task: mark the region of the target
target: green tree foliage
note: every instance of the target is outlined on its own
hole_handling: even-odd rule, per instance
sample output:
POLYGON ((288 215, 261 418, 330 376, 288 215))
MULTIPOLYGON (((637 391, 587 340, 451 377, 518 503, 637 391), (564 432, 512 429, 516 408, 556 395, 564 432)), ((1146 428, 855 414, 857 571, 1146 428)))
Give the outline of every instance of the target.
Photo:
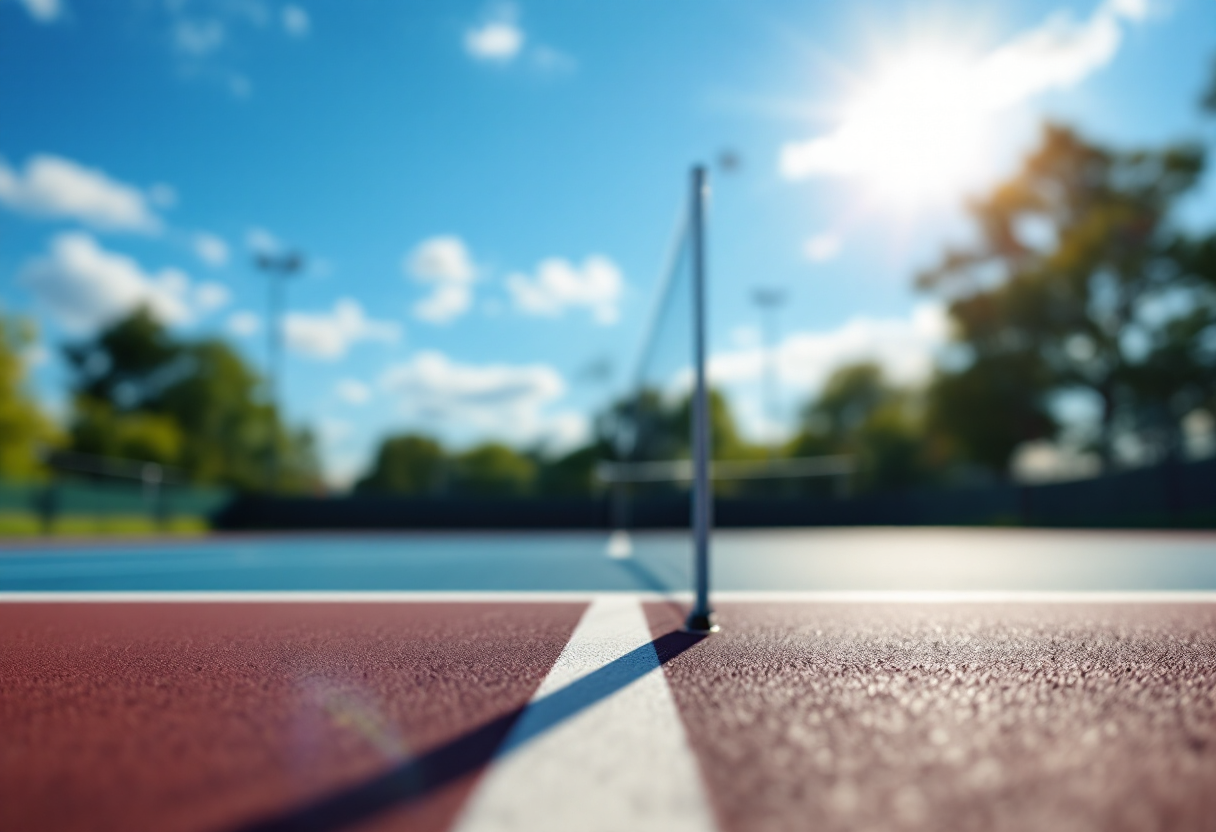
MULTIPOLYGON (((441 494, 451 496, 516 497, 528 495, 585 496, 602 492, 604 486, 595 478, 597 464, 618 457, 636 461, 685 459, 689 458, 690 406, 688 397, 673 401, 649 390, 638 397, 616 402, 596 418, 593 438, 585 445, 556 456, 538 452, 524 453, 497 442, 484 443, 462 453, 449 451, 433 438, 409 433, 384 439, 367 474, 357 482, 358 493, 391 493, 405 495, 441 494), (626 430, 636 439, 631 446, 620 438, 626 430)), ((747 444, 739 434, 726 396, 711 390, 709 400, 713 430, 712 452, 715 459, 755 459, 765 457, 764 449, 747 444)), ((664 490, 677 484, 661 482, 654 490, 664 490)))
POLYGON ((1145 370, 1180 349, 1175 339, 1190 330, 1173 325, 1172 309, 1194 310, 1202 280, 1178 254, 1185 242, 1170 220, 1179 199, 1195 185, 1204 165, 1201 149, 1182 145, 1153 151, 1118 152, 1089 142, 1067 128, 1049 125, 1018 173, 970 206, 979 234, 973 246, 948 251, 939 265, 918 277, 919 286, 945 296, 965 367, 941 372, 930 391, 930 422, 951 435, 964 457, 1004 473, 1014 448, 1023 441, 1055 434, 1052 402, 1064 391, 1082 391, 1093 398, 1101 414, 1096 450, 1110 462, 1116 436, 1152 411, 1155 419, 1166 418, 1173 436, 1188 404, 1182 391, 1211 368, 1196 366, 1168 385, 1145 370))
MULTIPOLYGON (((596 421, 597 443, 603 458, 618 458, 633 461, 646 461, 688 459, 691 454, 691 394, 674 399, 653 389, 644 389, 639 394, 619 400, 609 407, 596 421)), ((715 459, 756 459, 765 456, 764 449, 747 443, 739 431, 727 397, 721 391, 711 388, 707 395, 711 426, 711 457, 715 459)))
POLYGON ((603 461, 613 457, 609 443, 597 441, 552 459, 540 458, 534 460, 537 468, 536 488, 540 493, 557 496, 578 496, 596 493, 601 487, 596 478, 596 466, 603 461))
POLYGON ((658 389, 646 388, 633 395, 615 401, 597 421, 597 431, 613 450, 611 456, 624 460, 636 461, 687 458, 689 454, 689 418, 686 403, 674 403, 658 389))
POLYGON ((925 479, 927 439, 918 398, 912 391, 900 389, 887 381, 880 366, 871 361, 839 367, 829 378, 819 396, 806 407, 803 414, 803 427, 790 444, 790 453, 795 456, 817 456, 829 454, 849 454, 856 458, 859 467, 853 486, 862 491, 892 490, 907 487, 925 479))
POLYGON ((939 371, 931 381, 927 393, 926 428, 933 441, 944 447, 936 460, 945 464, 950 458, 959 458, 996 472, 1005 472, 1015 449, 1025 441, 1057 435, 1059 424, 1047 406, 1050 377, 1047 368, 1032 351, 1022 351, 1006 355, 992 355, 956 371, 939 371))
POLYGON ((848 443, 871 417, 876 410, 894 395, 894 390, 886 383, 881 367, 872 361, 839 367, 827 380, 818 398, 809 405, 804 415, 808 436, 819 436, 830 447, 838 448, 848 443))
POLYGON ((24 352, 33 340, 34 332, 28 323, 17 318, 0 315, 0 477, 19 480, 39 478, 44 474, 40 453, 42 449, 56 442, 58 437, 52 424, 39 409, 24 388, 25 370, 24 352))
POLYGON ((491 442, 479 445, 457 456, 455 460, 455 480, 457 492, 482 497, 523 497, 531 491, 537 475, 536 464, 526 456, 503 444, 491 442))
POLYGON ((99 456, 153 462, 174 467, 180 461, 183 439, 181 430, 173 419, 165 415, 138 410, 129 412, 118 411, 105 401, 82 395, 75 400, 72 428, 73 449, 77 451, 99 456))
MULTIPOLYGON (((741 434, 727 398, 721 391, 711 388, 707 395, 710 420, 710 458, 717 460, 742 460, 763 458, 766 452, 763 448, 747 443, 741 434)), ((690 455, 691 417, 692 397, 688 396, 681 399, 671 410, 669 418, 672 432, 682 443, 680 456, 687 459, 690 455)))
POLYGON ((429 437, 415 434, 407 434, 385 439, 379 448, 371 470, 356 485, 356 493, 392 493, 406 495, 439 494, 445 489, 447 462, 445 450, 437 441, 429 437))
POLYGON ((277 449, 279 464, 277 488, 298 491, 315 489, 319 481, 317 461, 311 433, 286 429, 275 410, 260 396, 261 379, 228 344, 218 340, 177 341, 147 310, 140 310, 108 327, 89 340, 64 348, 73 376, 74 407, 70 431, 74 450, 106 456, 154 461, 180 468, 194 482, 227 485, 253 490, 266 488, 271 449, 277 449))
POLYGON ((860 489, 876 491, 904 489, 927 480, 925 459, 927 450, 926 439, 917 403, 908 392, 899 391, 880 404, 858 428, 856 441, 859 464, 857 481, 860 489))

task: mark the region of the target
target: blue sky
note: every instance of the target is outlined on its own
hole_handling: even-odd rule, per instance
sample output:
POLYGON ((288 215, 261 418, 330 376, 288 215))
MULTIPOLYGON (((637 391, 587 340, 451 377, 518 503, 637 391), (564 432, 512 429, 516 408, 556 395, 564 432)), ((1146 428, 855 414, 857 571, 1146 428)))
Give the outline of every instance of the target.
MULTIPOLYGON (((1064 120, 1105 141, 1129 144, 1212 137, 1196 105, 1216 53, 1216 5, 1209 0, 967 3, 558 2, 413 4, 381 2, 276 3, 259 0, 0 0, 0 299, 40 322, 44 348, 31 356, 35 390, 62 413, 64 376, 55 348, 144 302, 183 334, 220 334, 260 366, 265 362, 265 279, 249 265, 256 248, 300 248, 310 266, 290 287, 283 392, 290 419, 317 428, 331 480, 349 481, 385 433, 421 427, 460 445, 488 437, 567 448, 585 434, 588 415, 627 381, 691 164, 732 150, 743 164, 715 178, 711 230, 711 334, 716 378, 736 391, 742 418, 752 435, 777 435, 760 406, 756 286, 781 288, 789 299, 779 314, 781 406, 788 415, 841 361, 875 355, 901 380, 922 377, 945 333, 939 306, 911 289, 911 278, 947 241, 965 238, 961 198, 1012 169, 1045 116, 1064 120), (614 370, 606 379, 586 369, 606 359, 614 370), (928 130, 931 123, 953 125, 947 136, 928 130)), ((1210 180, 1186 209, 1191 222, 1216 217, 1216 188, 1210 180)))

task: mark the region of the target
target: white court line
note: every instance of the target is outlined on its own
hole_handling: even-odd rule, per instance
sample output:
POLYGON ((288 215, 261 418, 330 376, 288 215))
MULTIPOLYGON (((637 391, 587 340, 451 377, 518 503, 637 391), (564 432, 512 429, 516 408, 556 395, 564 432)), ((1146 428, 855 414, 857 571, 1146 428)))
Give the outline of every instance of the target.
POLYGON ((181 602, 186 603, 384 603, 388 602, 467 603, 589 603, 600 596, 615 595, 642 600, 664 600, 681 594, 667 595, 656 592, 548 591, 451 591, 443 590, 427 591, 229 591, 90 591, 0 591, 0 602, 145 603, 181 602))
POLYGON ((556 663, 515 726, 454 827, 457 832, 509 832, 652 830, 656 832, 705 832, 715 827, 699 772, 654 647, 645 615, 636 597, 604 595, 590 605, 556 663))
MULTIPOLYGON (((0 591, 0 603, 401 603, 547 603, 589 603, 597 598, 608 597, 646 601, 673 600, 690 603, 691 592, 581 591, 151 591, 87 591, 0 591)), ((1167 603, 1216 603, 1216 590, 1073 591, 809 591, 724 590, 712 593, 711 601, 726 603, 1167 603)))
POLYGON ((842 590, 836 591, 777 591, 750 590, 714 592, 711 597, 715 601, 743 603, 769 602, 774 603, 997 603, 1216 603, 1216 590, 1121 590, 1117 591, 1035 590, 1009 591, 1004 590, 914 591, 891 590, 871 591, 842 590))

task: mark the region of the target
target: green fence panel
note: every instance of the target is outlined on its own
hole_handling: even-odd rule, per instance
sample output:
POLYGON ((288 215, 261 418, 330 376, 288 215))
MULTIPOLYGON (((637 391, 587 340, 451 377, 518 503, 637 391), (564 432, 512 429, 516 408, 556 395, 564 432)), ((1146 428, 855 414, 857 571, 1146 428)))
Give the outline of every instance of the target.
POLYGON ((100 483, 61 480, 44 483, 19 483, 0 481, 0 512, 33 512, 41 515, 49 512, 56 515, 142 515, 210 517, 223 508, 233 497, 232 491, 218 488, 164 486, 156 490, 136 483, 100 483))

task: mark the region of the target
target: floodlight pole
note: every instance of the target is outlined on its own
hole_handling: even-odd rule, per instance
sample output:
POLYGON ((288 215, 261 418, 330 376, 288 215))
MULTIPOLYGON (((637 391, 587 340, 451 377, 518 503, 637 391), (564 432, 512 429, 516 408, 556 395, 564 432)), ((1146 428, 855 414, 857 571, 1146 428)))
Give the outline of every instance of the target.
POLYGON ((706 191, 708 186, 705 167, 698 165, 692 169, 689 227, 693 290, 694 338, 694 388, 691 412, 692 454, 693 464, 692 511, 694 546, 694 604, 685 624, 686 631, 706 635, 717 630, 709 600, 709 566, 710 532, 712 525, 712 496, 710 474, 710 420, 706 374, 705 210, 706 191))
POLYGON ((770 424, 764 438, 769 442, 768 455, 771 460, 775 455, 775 429, 779 421, 777 365, 777 312, 787 299, 784 291, 774 288, 757 288, 753 293, 753 299, 761 311, 762 317, 764 402, 770 424))
POLYGON ((284 304, 284 283, 287 278, 297 273, 303 265, 303 259, 299 253, 293 252, 277 255, 267 252, 261 252, 254 259, 256 267, 267 275, 269 292, 268 303, 268 397, 272 412, 269 441, 269 455, 267 461, 267 489, 272 492, 279 486, 279 454, 274 428, 273 416, 278 410, 278 392, 282 347, 282 324, 281 320, 284 304))

